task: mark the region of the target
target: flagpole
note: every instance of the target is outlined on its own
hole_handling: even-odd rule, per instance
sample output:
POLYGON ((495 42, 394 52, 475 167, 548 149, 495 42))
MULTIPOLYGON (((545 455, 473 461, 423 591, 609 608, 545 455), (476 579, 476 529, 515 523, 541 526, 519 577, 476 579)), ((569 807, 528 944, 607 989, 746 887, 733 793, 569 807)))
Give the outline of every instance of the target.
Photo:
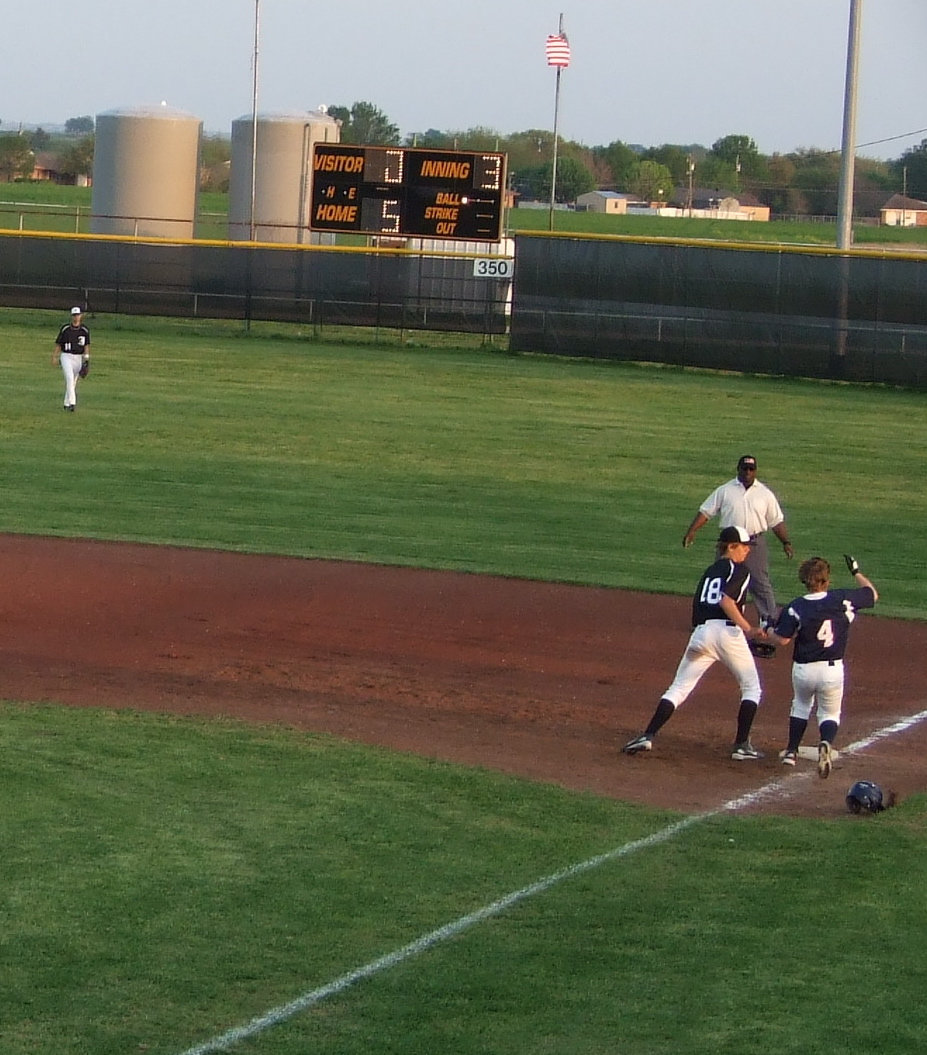
MULTIPOLYGON (((549 232, 554 230, 554 214, 558 151, 558 129, 559 111, 560 81, 562 68, 559 64, 556 69, 556 80, 554 114, 553 131, 553 144, 551 186, 549 217, 549 232)), ((563 35, 563 14, 560 12, 558 34, 563 35)))

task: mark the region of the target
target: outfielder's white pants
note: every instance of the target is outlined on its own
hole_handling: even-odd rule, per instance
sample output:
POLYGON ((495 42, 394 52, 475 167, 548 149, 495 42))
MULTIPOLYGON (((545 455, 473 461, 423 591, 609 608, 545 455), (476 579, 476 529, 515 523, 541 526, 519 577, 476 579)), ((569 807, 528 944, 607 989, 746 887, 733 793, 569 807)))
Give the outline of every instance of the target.
POLYGON ((813 707, 816 702, 818 724, 828 720, 840 723, 844 690, 845 670, 843 660, 836 660, 831 663, 827 660, 809 663, 793 663, 792 670, 793 698, 790 715, 807 720, 810 716, 813 707))
POLYGON ((82 354, 62 352, 60 356, 60 361, 65 380, 64 407, 76 405, 76 386, 83 359, 82 354))
POLYGON ((761 686, 756 664, 745 637, 740 628, 723 620, 710 620, 694 628, 672 684, 662 695, 678 708, 692 692, 704 674, 717 662, 721 662, 736 678, 740 687, 741 700, 750 700, 759 703, 761 696, 761 686))

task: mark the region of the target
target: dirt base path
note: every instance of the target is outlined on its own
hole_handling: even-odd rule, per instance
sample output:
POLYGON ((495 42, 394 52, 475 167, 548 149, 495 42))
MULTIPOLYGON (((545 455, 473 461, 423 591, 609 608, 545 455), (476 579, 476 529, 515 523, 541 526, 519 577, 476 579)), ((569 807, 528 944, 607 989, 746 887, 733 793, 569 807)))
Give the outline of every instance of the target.
MULTIPOLYGON (((4 590, 3 696, 9 699, 130 708, 277 722, 606 795, 690 811, 704 811, 781 777, 792 790, 761 808, 802 815, 843 815, 845 790, 855 779, 870 779, 905 796, 926 787, 927 722, 839 760, 829 781, 818 780, 813 761, 787 771, 776 758, 786 736, 791 667, 787 653, 761 663, 765 694, 752 739, 768 756, 755 764, 729 760, 738 692, 726 671, 715 667, 662 733, 652 754, 630 758, 619 754, 620 745, 642 729, 672 676, 688 635, 689 601, 685 598, 370 565, 7 535, 0 545, 4 590)), ((841 747, 927 707, 924 679, 927 624, 861 616, 853 628, 841 747)))

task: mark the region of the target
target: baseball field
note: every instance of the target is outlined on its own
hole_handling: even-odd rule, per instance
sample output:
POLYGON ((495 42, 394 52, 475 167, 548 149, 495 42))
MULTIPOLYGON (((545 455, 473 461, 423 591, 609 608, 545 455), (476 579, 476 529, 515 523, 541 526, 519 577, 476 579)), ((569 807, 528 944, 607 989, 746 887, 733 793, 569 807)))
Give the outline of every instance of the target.
POLYGON ((3 1054, 120 1055, 459 1053, 607 1055, 918 1050, 927 1022, 922 1006, 927 723, 923 678, 927 623, 924 395, 903 390, 507 355, 499 346, 328 332, 320 342, 287 327, 89 317, 94 362, 74 415, 61 413, 61 374, 50 362, 58 315, 2 311, 3 448, 4 698, 1 714, 3 967, 0 1044, 3 1054), (883 599, 853 626, 841 756, 830 780, 778 765, 790 699, 787 655, 762 664, 765 695, 754 738, 768 756, 754 765, 728 759, 737 692, 725 673, 714 670, 644 758, 619 755, 669 682, 688 633, 689 591, 712 555, 710 528, 685 552, 680 538, 701 500, 749 451, 786 508, 797 560, 774 553, 772 571, 781 601, 798 593, 797 562, 815 552, 830 558, 841 583, 843 551, 855 553, 883 599), (851 817, 844 808, 845 788, 862 777, 898 791, 900 805, 878 816, 851 817))

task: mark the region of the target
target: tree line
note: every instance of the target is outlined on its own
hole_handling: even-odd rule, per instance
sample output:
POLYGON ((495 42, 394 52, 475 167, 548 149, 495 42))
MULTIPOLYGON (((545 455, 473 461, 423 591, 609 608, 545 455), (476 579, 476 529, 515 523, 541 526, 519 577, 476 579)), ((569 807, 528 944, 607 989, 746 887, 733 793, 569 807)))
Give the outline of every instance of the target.
MULTIPOLYGON (((591 147, 561 137, 558 143, 556 200, 566 203, 595 188, 629 193, 647 202, 672 201, 682 188, 693 186, 765 205, 776 215, 836 215, 841 162, 840 152, 803 148, 784 154, 762 155, 749 134, 728 134, 707 147, 700 144, 663 144, 650 147, 618 141, 591 147)), ((424 130, 401 137, 399 129, 374 103, 360 101, 327 108, 330 116, 341 122, 341 142, 362 145, 397 145, 444 150, 504 152, 508 157, 509 187, 524 199, 550 200, 554 139, 549 130, 533 129, 503 135, 490 128, 479 126, 460 131, 424 130)), ((0 133, 0 180, 25 179, 31 175, 38 150, 56 151, 58 172, 65 176, 90 175, 93 161, 93 119, 86 116, 68 119, 65 136, 54 137, 40 128, 29 132, 0 133)), ((927 200, 927 139, 887 162, 858 156, 855 167, 854 210, 858 216, 876 216, 890 195, 903 192, 912 199, 927 200)), ((231 155, 228 136, 204 136, 201 153, 205 189, 227 190, 221 168, 231 155)))
MULTIPOLYGON (((836 215, 841 163, 840 152, 806 148, 785 154, 762 155, 750 135, 730 133, 708 147, 698 144, 631 145, 618 140, 592 147, 561 138, 558 143, 556 200, 571 203, 581 194, 597 188, 629 193, 647 202, 671 201, 679 189, 693 185, 741 198, 749 196, 779 215, 836 215)), ((351 106, 329 106, 329 114, 342 122, 340 141, 350 143, 501 152, 507 153, 510 187, 524 197, 550 201, 553 164, 553 134, 548 130, 532 129, 504 136, 485 126, 459 131, 429 130, 411 133, 401 142, 398 127, 371 102, 356 102, 351 106)), ((857 157, 855 168, 854 209, 859 216, 876 216, 890 195, 904 191, 911 198, 927 201, 927 139, 889 162, 857 157)))

